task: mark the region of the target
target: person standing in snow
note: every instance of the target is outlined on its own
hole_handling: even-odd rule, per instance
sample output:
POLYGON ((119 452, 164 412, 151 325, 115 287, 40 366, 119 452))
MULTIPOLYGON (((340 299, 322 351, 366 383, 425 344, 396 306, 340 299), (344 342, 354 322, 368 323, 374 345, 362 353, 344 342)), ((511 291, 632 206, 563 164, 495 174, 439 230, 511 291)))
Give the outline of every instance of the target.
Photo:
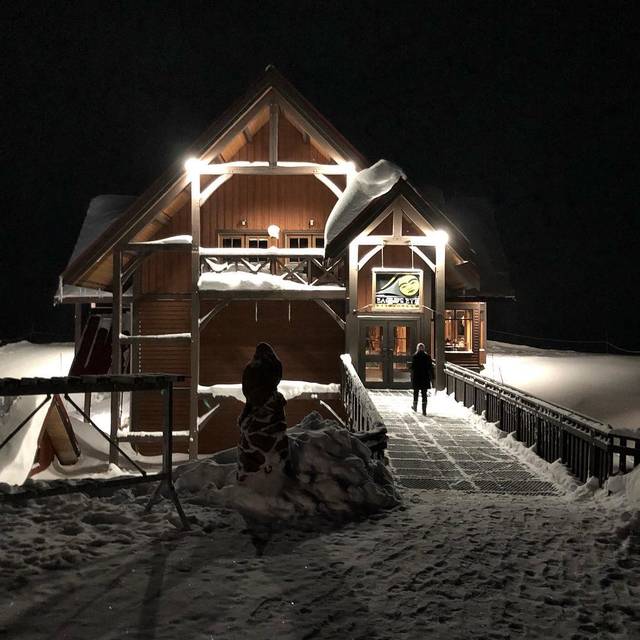
POLYGON ((412 409, 417 412, 417 405, 420 391, 422 395, 422 413, 426 416, 427 398, 427 391, 431 386, 433 371, 433 362, 430 356, 426 351, 424 343, 418 343, 416 351, 412 358, 411 369, 411 378, 413 390, 413 402, 412 409))
POLYGON ((257 487, 265 489, 272 482, 266 482, 268 475, 277 484, 284 473, 288 473, 289 445, 286 433, 287 428, 284 410, 286 399, 276 390, 282 377, 282 366, 271 346, 264 342, 258 344, 253 358, 245 367, 242 378, 242 390, 247 402, 239 418, 240 438, 238 449, 238 466, 237 477, 240 482, 249 481, 257 487))

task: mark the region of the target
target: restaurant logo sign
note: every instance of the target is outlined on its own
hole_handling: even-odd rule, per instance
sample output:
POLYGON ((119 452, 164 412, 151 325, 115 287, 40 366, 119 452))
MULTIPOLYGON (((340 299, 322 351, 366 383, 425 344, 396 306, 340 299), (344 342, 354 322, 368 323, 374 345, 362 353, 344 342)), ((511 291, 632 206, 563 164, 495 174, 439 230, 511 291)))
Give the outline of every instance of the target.
POLYGON ((422 303, 422 282, 423 274, 422 270, 412 269, 393 269, 381 268, 372 270, 374 307, 379 310, 389 309, 400 310, 411 310, 420 311, 422 303))

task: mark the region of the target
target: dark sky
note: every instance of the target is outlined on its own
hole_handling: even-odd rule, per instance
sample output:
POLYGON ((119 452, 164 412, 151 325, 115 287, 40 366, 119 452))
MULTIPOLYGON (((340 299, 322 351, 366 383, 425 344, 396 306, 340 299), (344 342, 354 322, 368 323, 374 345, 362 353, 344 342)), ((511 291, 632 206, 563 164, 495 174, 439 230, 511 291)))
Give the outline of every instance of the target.
POLYGON ((638 33, 630 14, 633 4, 532 2, 484 3, 451 1, 419 4, 371 2, 234 2, 24 2, 2 8, 3 119, 2 151, 3 200, 0 245, 0 339, 68 337, 72 328, 68 310, 51 308, 56 279, 68 260, 90 198, 101 193, 139 194, 221 111, 246 90, 268 64, 273 62, 324 115, 371 160, 383 157, 401 164, 414 184, 439 186, 447 197, 467 195, 488 197, 493 203, 518 302, 491 306, 490 328, 530 335, 573 340, 610 340, 623 347, 639 349, 637 242, 639 235, 634 107, 638 88, 638 33))

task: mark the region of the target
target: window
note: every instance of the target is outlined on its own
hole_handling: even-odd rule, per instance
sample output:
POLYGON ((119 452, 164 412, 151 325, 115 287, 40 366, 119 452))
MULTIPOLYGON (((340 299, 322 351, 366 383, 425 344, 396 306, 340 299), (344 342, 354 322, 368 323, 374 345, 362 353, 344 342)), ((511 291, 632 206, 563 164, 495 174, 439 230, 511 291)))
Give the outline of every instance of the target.
POLYGON ((221 247, 226 248, 241 248, 243 243, 242 242, 242 236, 225 236, 220 238, 219 242, 221 247))
POLYGON ((445 351, 452 352, 457 352, 462 351, 471 352, 473 349, 472 337, 473 333, 473 314, 472 310, 460 309, 455 310, 445 310, 445 351))
POLYGON ((309 248, 322 249, 324 248, 324 236, 317 234, 299 234, 291 235, 287 234, 286 246, 291 249, 305 249, 309 248))
POLYGON ((269 245, 269 241, 268 237, 247 237, 247 247, 251 249, 267 249, 269 245))
POLYGON ((309 248, 309 237, 305 236, 288 236, 288 247, 292 249, 305 249, 309 248))

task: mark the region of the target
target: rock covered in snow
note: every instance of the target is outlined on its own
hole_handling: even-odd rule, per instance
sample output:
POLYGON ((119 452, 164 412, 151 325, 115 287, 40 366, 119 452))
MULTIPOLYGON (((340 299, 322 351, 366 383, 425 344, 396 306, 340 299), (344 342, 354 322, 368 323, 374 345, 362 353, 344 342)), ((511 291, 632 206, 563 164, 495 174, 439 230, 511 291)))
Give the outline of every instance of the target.
POLYGON ((219 464, 212 460, 192 462, 177 468, 176 486, 179 492, 195 493, 200 500, 234 509, 246 517, 261 522, 287 521, 316 516, 342 520, 396 506, 400 502, 391 475, 381 460, 373 459, 370 450, 352 434, 332 420, 324 420, 317 412, 313 412, 288 433, 290 444, 290 458, 295 478, 283 478, 282 482, 258 487, 239 485, 236 480, 235 464, 219 464))

